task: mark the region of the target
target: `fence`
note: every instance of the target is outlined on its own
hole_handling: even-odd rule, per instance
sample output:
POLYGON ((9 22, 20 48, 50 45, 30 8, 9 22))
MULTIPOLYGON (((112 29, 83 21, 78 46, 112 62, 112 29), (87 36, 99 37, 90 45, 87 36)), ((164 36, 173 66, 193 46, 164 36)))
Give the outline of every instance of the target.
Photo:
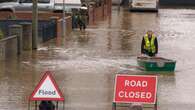
POLYGON ((6 58, 10 58, 8 59, 12 58, 16 58, 17 54, 17 45, 18 47, 17 42, 17 38, 14 34, 14 36, 10 36, 1 40, 0 41, 0 60, 6 60, 6 58))
MULTIPOLYGON (((41 38, 42 42, 44 42, 56 37, 57 36, 56 33, 57 35, 56 25, 56 21, 54 20, 39 20, 38 30, 39 34, 38 36, 40 40, 41 38)), ((0 20, 0 28, 2 31, 4 35, 4 36, 8 36, 9 34, 9 30, 8 32, 9 26, 13 25, 17 25, 15 24, 19 25, 26 22, 29 23, 33 22, 30 20, 0 20)))

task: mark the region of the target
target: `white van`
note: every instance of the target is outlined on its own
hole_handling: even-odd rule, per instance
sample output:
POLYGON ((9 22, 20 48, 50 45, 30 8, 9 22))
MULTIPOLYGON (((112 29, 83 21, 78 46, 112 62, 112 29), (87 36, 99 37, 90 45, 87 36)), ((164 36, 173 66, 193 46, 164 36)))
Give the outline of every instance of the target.
POLYGON ((71 12, 72 9, 80 9, 82 5, 81 0, 54 0, 55 4, 54 3, 55 10, 63 10, 63 2, 65 2, 65 7, 64 7, 67 12, 71 12))
POLYGON ((158 11, 159 4, 159 0, 132 0, 129 6, 131 11, 158 11))
MULTIPOLYGON (((32 11, 32 5, 33 7, 32 0, 8 0, 6 1, 0 2, 0 11, 9 11, 13 12, 18 11, 32 11)), ((62 11, 63 9, 63 2, 64 4, 63 0, 38 0, 38 10, 41 11, 51 11, 55 12, 58 11, 62 11)), ((73 8, 80 8, 81 6, 81 0, 64 0, 65 2, 65 9, 66 11, 70 11, 73 8)))

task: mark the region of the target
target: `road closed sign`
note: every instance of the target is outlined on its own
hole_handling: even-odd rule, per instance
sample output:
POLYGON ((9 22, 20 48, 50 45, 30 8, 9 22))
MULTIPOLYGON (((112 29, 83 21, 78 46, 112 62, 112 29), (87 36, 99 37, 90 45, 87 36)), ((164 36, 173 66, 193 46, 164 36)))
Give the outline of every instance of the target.
POLYGON ((114 102, 119 103, 136 103, 151 104, 155 104, 156 100, 157 84, 157 76, 147 76, 137 75, 139 76, 131 75, 116 75, 115 82, 115 87, 114 102))
POLYGON ((38 101, 43 100, 47 100, 60 101, 64 101, 64 99, 60 90, 57 85, 57 84, 52 76, 51 72, 47 71, 44 75, 41 80, 35 88, 35 89, 32 94, 30 98, 30 100, 35 101, 40 100, 38 101))

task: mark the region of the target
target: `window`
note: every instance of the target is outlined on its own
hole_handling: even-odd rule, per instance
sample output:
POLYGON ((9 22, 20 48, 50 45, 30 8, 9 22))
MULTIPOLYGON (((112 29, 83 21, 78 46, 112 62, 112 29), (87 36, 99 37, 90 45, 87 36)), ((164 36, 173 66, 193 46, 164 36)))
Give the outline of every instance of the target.
MULTIPOLYGON (((38 0, 38 3, 50 3, 50 0, 38 0)), ((32 0, 20 0, 21 3, 32 3, 32 0)))
POLYGON ((32 0, 20 0, 20 3, 32 3, 32 0))
POLYGON ((50 0, 38 0, 38 3, 50 3, 50 0))
POLYGON ((17 0, 0 0, 0 3, 7 2, 17 2, 17 0))

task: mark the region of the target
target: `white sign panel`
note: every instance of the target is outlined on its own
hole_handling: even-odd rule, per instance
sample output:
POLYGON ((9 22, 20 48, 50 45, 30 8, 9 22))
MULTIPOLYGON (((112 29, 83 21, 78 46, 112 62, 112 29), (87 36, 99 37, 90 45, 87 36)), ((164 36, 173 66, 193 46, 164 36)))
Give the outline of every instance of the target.
POLYGON ((47 77, 41 86, 36 93, 35 92, 34 98, 49 98, 47 97, 52 98, 60 98, 60 97, 57 91, 50 78, 49 77, 48 75, 47 77))
POLYGON ((32 94, 30 99, 33 100, 64 100, 64 98, 63 98, 61 93, 58 88, 58 87, 50 73, 46 72, 46 73, 43 77, 39 84, 37 86, 32 94))

